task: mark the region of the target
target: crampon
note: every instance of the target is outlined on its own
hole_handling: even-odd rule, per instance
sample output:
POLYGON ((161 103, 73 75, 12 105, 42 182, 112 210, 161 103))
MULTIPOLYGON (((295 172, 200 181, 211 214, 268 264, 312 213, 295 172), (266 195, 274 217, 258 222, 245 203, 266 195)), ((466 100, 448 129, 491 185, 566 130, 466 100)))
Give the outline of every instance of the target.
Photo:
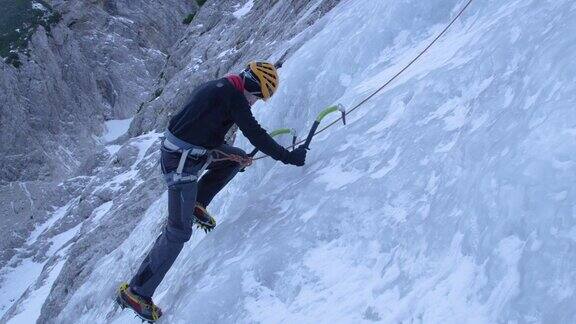
POLYGON ((204 230, 206 234, 207 233, 213 230, 216 226, 216 221, 214 217, 208 213, 205 207, 197 203, 195 207, 194 214, 194 222, 197 224, 197 228, 204 230))
POLYGON ((151 298, 146 298, 132 292, 129 287, 128 283, 122 283, 118 289, 116 295, 116 301, 122 309, 129 308, 135 312, 136 316, 140 318, 143 322, 154 323, 162 316, 162 312, 160 308, 154 304, 151 298))

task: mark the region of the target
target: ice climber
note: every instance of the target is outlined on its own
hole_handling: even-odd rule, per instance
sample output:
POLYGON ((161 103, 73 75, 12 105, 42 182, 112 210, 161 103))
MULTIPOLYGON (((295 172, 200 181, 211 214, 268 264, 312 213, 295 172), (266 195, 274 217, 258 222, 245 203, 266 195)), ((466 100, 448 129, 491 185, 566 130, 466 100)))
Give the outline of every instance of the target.
POLYGON ((244 167, 251 163, 251 159, 244 151, 225 142, 225 137, 230 128, 235 124, 256 148, 273 158, 287 164, 303 166, 306 158, 306 148, 302 147, 289 151, 274 141, 259 124, 251 112, 251 106, 259 99, 268 100, 278 88, 279 81, 277 71, 272 63, 258 61, 249 63, 248 67, 238 75, 231 75, 202 84, 193 91, 187 103, 170 121, 161 146, 161 168, 168 186, 168 219, 165 227, 129 284, 123 283, 118 290, 117 301, 121 306, 133 309, 142 319, 152 322, 162 317, 161 309, 153 303, 152 296, 182 249, 185 242, 190 239, 194 222, 210 231, 216 224, 215 219, 207 212, 206 208, 218 192, 244 167), (204 170, 208 171, 200 177, 204 170))

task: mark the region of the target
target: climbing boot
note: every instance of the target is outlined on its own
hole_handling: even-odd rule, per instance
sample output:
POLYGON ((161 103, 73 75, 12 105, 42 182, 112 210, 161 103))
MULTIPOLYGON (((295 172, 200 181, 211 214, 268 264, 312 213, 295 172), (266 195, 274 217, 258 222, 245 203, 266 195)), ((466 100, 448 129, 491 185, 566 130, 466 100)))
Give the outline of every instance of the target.
POLYGON ((129 287, 128 283, 123 283, 117 290, 116 302, 123 308, 129 308, 133 310, 139 318, 150 323, 154 323, 162 316, 162 312, 160 308, 154 304, 151 298, 147 298, 139 295, 133 292, 129 287))
POLYGON ((216 221, 214 217, 209 214, 205 207, 198 203, 197 202, 194 211, 194 220, 197 224, 199 228, 203 229, 206 233, 214 229, 216 225, 216 221))

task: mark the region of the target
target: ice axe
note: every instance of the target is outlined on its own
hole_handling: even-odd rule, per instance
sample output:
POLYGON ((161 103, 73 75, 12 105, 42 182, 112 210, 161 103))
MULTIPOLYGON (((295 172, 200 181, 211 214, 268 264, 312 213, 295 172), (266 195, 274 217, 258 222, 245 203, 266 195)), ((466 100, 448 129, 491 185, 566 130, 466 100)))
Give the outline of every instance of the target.
POLYGON ((275 62, 274 66, 278 69, 282 68, 283 65, 287 58, 290 49, 287 49, 280 58, 275 62))
MULTIPOLYGON (((292 142, 293 146, 295 145, 297 138, 297 134, 295 130, 294 129, 286 128, 281 128, 275 130, 268 134, 272 137, 274 137, 282 135, 291 134, 292 136, 292 142)), ((254 157, 257 153, 259 151, 256 147, 247 155, 250 157, 254 157)))
POLYGON ((346 110, 342 104, 339 104, 328 107, 319 113, 310 130, 307 137, 305 142, 303 145, 304 148, 309 149, 309 146, 322 120, 328 115, 335 112, 339 111, 341 114, 341 118, 345 126, 346 124, 346 110))
MULTIPOLYGON (((297 140, 297 134, 295 130, 294 129, 286 128, 281 128, 275 130, 268 134, 272 137, 276 137, 282 135, 291 134, 292 136, 292 146, 294 147, 297 140)), ((248 157, 252 158, 256 155, 259 150, 255 147, 248 155, 248 157)), ((243 172, 246 168, 242 168, 239 172, 243 172)))

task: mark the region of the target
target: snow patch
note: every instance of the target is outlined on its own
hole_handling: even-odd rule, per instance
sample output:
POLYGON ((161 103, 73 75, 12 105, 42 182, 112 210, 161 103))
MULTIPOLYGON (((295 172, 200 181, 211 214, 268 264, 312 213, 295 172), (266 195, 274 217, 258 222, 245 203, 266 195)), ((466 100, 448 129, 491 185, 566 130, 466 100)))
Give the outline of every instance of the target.
POLYGON ((55 236, 50 239, 51 245, 47 255, 51 256, 54 255, 65 245, 77 235, 81 229, 82 223, 81 223, 66 231, 55 236))
POLYGON ((234 16, 238 19, 240 19, 247 14, 248 14, 253 7, 254 5, 254 1, 252 0, 250 0, 247 2, 240 8, 234 12, 233 13, 234 16))
POLYGON ((110 142, 115 140, 127 132, 133 119, 132 117, 127 119, 111 120, 105 122, 105 131, 102 137, 105 142, 110 142))
POLYGON ((33 244, 38 238, 42 234, 51 227, 57 222, 65 216, 69 209, 77 200, 72 200, 65 205, 55 210, 51 217, 45 222, 41 225, 36 228, 31 234, 27 241, 27 245, 33 244))
POLYGON ((48 10, 43 4, 36 2, 32 2, 32 8, 36 10, 39 10, 47 12, 48 10))
POLYGON ((109 201, 105 203, 96 208, 92 213, 92 222, 95 224, 99 224, 104 215, 109 212, 113 204, 113 201, 109 201))
POLYGON ((41 286, 31 291, 30 294, 26 299, 24 303, 19 304, 18 307, 21 311, 17 314, 9 319, 8 324, 35 323, 40 316, 42 307, 51 290, 53 285, 61 271, 65 263, 65 259, 61 259, 56 263, 48 273, 48 278, 43 282, 41 286))
MULTIPOLYGON (((1 283, 0 286, 0 319, 8 309, 15 303, 31 284, 35 282, 40 275, 44 266, 44 263, 39 263, 35 262, 30 259, 23 259, 16 267, 5 267, 0 270, 1 283)), ((24 321, 23 323, 32 323, 35 321, 24 321)))

